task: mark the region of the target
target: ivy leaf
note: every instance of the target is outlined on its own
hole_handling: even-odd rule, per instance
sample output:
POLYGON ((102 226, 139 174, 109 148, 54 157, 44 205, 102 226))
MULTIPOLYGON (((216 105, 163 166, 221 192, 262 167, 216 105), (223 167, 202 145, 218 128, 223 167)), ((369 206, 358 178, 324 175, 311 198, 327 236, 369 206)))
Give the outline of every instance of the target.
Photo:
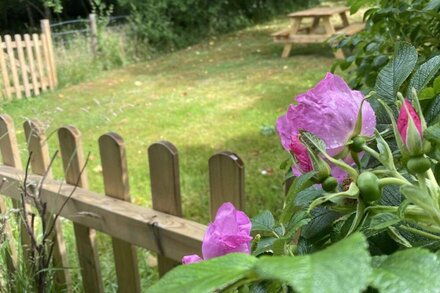
POLYGON ((266 210, 256 216, 251 220, 252 222, 252 231, 272 231, 273 228, 275 224, 275 220, 271 212, 267 210, 266 210))
POLYGON ((435 56, 424 63, 420 66, 412 77, 409 86, 407 90, 407 96, 410 96, 412 88, 414 88, 418 94, 436 75, 436 74, 440 69, 440 56, 435 56))
POLYGON ((425 139, 435 143, 440 144, 440 123, 438 123, 434 125, 429 127, 424 131, 423 135, 425 139))
POLYGON ((395 56, 379 73, 376 81, 375 90, 378 95, 388 103, 394 102, 397 93, 400 87, 412 72, 416 64, 418 58, 416 49, 412 45, 405 43, 399 43, 397 47, 396 46, 395 56))
POLYGON ((256 264, 255 269, 257 276, 264 279, 272 279, 284 281, 294 288, 295 292, 325 292, 329 293, 350 292, 359 292, 366 288, 371 270, 370 263, 371 259, 367 250, 367 243, 364 236, 360 233, 356 233, 344 240, 340 241, 324 250, 311 255, 299 256, 262 257, 256 264))
POLYGON ((440 278, 437 276, 440 271, 440 262, 439 257, 427 250, 417 248, 415 249, 408 249, 397 252, 386 258, 382 257, 381 261, 376 262, 377 267, 373 269, 372 278, 372 286, 376 288, 383 293, 419 292, 438 292, 440 285, 440 278))
POLYGON ((251 272, 252 268, 257 260, 257 258, 243 253, 233 253, 228 255, 193 264, 179 266, 168 273, 155 284, 147 290, 149 293, 176 292, 195 292, 193 293, 211 292, 222 289, 232 284, 245 277, 251 272))

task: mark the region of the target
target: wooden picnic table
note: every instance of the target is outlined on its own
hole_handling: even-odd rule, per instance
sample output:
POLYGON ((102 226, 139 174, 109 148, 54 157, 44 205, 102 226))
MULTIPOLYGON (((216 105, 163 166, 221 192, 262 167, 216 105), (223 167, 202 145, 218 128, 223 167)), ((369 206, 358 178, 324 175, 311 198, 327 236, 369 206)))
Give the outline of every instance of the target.
MULTIPOLYGON (((350 25, 346 12, 350 9, 344 6, 345 7, 317 7, 288 14, 291 21, 291 23, 289 27, 272 35, 275 43, 284 43, 284 49, 282 53, 282 58, 287 58, 289 55, 294 43, 322 43, 326 41, 333 35, 338 34, 351 35, 362 30, 364 27, 364 23, 355 23, 350 25), (335 27, 331 21, 331 17, 338 14, 342 22, 342 27, 335 27), (308 18, 312 18, 312 22, 311 26, 301 28, 302 21, 308 18), (322 33, 317 32, 321 21, 324 27, 324 32, 322 33)), ((343 51, 339 49, 334 53, 336 58, 344 58, 343 51)))

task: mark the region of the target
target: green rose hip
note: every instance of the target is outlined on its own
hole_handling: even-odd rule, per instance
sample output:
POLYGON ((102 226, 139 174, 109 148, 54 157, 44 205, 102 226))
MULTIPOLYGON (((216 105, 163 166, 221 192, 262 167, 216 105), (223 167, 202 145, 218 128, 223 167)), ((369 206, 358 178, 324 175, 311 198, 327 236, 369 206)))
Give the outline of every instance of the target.
POLYGON ((408 161, 406 166, 409 172, 412 174, 424 173, 425 172, 430 168, 431 168, 431 163, 429 159, 423 156, 418 156, 416 157, 411 157, 408 161))
POLYGON ((322 183, 322 187, 324 191, 329 192, 333 191, 337 186, 338 184, 337 180, 333 177, 331 176, 328 176, 322 183))
POLYGON ((381 191, 379 185, 379 180, 377 176, 371 172, 364 172, 359 175, 359 176, 357 180, 357 185, 359 189, 360 193, 360 197, 366 202, 372 202, 378 200, 381 196, 381 191))

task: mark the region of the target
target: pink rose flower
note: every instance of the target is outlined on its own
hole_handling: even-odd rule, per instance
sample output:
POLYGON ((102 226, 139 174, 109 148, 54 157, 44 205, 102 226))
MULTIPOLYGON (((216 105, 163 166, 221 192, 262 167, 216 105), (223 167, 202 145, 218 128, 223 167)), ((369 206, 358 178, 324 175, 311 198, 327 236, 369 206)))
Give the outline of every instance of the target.
POLYGON ((411 116, 411 118, 415 125, 417 129, 420 136, 420 139, 422 139, 422 130, 421 121, 417 113, 410 102, 406 99, 405 99, 404 103, 401 108, 400 111, 397 121, 397 127, 400 134, 405 145, 408 145, 407 140, 408 129, 409 119, 411 116), (408 112, 409 114, 410 116, 408 116, 408 112))
POLYGON ((232 253, 245 253, 250 254, 251 250, 250 243, 252 239, 250 235, 252 225, 248 216, 243 212, 235 209, 232 203, 226 201, 218 210, 214 222, 210 223, 204 237, 202 245, 202 250, 203 258, 197 255, 192 255, 184 256, 182 260, 183 265, 197 262, 232 253))
MULTIPOLYGON (((332 156, 336 155, 342 151, 353 134, 359 110, 364 97, 361 91, 351 90, 342 78, 328 72, 324 79, 319 82, 316 86, 305 93, 301 94, 296 97, 297 104, 290 105, 286 114, 279 117, 277 121, 277 130, 284 148, 293 153, 298 161, 302 153, 292 149, 292 137, 297 137, 300 130, 308 131, 321 139, 325 142, 327 153, 332 156)), ((365 136, 369 136, 373 135, 376 124, 376 116, 370 104, 365 101, 362 108, 362 124, 361 135, 365 136)), ((335 166, 331 165, 332 171, 332 175, 341 183, 347 174, 342 170, 335 166)), ((351 156, 344 159, 348 163, 353 163, 351 156)), ((294 173, 304 172, 306 170, 294 170, 294 173)))

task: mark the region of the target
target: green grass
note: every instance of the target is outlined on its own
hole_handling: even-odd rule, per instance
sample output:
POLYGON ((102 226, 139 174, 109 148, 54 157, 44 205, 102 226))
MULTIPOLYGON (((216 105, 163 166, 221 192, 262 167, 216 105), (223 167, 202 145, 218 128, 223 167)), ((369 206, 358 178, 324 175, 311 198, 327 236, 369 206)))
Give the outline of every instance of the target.
MULTIPOLYGON (((284 113, 296 95, 309 89, 324 77, 334 60, 331 50, 325 45, 296 46, 289 59, 280 59, 282 45, 272 43, 269 34, 288 25, 286 21, 276 21, 205 41, 200 44, 174 53, 163 55, 148 62, 101 73, 91 64, 88 71, 80 59, 78 72, 67 72, 67 55, 57 55, 64 65, 59 68, 61 76, 77 76, 79 81, 88 75, 89 81, 50 92, 38 97, 5 103, 0 106, 2 112, 11 115, 15 120, 23 161, 27 158, 22 127, 25 119, 37 119, 43 122, 49 134, 62 125, 74 125, 81 130, 85 152, 92 153, 87 170, 91 190, 103 192, 102 178, 97 140, 101 134, 111 131, 119 133, 124 139, 126 145, 132 201, 142 206, 151 206, 151 198, 146 150, 149 145, 159 140, 170 140, 179 150, 184 217, 204 223, 209 222, 208 158, 220 150, 229 150, 237 153, 244 160, 246 171, 246 212, 252 216, 265 209, 276 211, 281 209, 283 200, 283 173, 278 167, 287 156, 281 146, 277 135, 263 135, 260 130, 263 125, 274 125, 277 117, 284 113), (91 77, 96 71, 96 77, 91 77)), ((115 274, 112 262, 111 246, 107 236, 99 235, 99 243, 103 277, 107 292, 115 291, 115 274)), ((147 287, 157 276, 146 264, 147 252, 143 251, 140 260, 143 288, 147 287)), ((64 225, 72 267, 77 267, 71 224, 64 225)), ((50 153, 58 148, 56 134, 49 137, 50 153)), ((58 158, 55 168, 55 176, 62 179, 61 162, 58 158)), ((72 269, 76 280, 79 276, 79 269, 72 269)))
MULTIPOLYGON (((211 155, 222 150, 230 150, 237 153, 245 162, 246 180, 247 211, 251 216, 264 209, 279 209, 283 198, 282 185, 283 174, 279 169, 279 164, 286 156, 281 147, 277 135, 265 136, 259 132, 262 125, 274 125, 277 117, 285 112, 295 95, 305 91, 322 79, 334 60, 330 49, 324 45, 300 46, 293 49, 290 59, 280 59, 282 46, 271 41, 269 34, 287 24, 277 22, 257 26, 232 34, 213 39, 187 49, 159 57, 149 62, 128 66, 122 69, 105 72, 94 79, 33 98, 16 101, 1 105, 1 111, 14 117, 21 146, 24 150, 22 123, 27 118, 38 119, 46 125, 48 134, 63 125, 72 124, 81 129, 85 152, 91 152, 91 159, 87 168, 91 189, 97 191, 103 190, 97 141, 100 135, 112 131, 119 133, 125 140, 127 150, 130 182, 133 201, 141 205, 150 206, 151 202, 146 151, 150 144, 159 140, 167 140, 175 144, 180 153, 181 184, 185 217, 206 223, 210 219, 207 211, 209 193, 207 163, 211 155), (261 170, 271 170, 268 175, 263 175, 261 170)), ((48 140, 52 153, 58 148, 55 134, 48 140)), ((56 175, 61 176, 60 166, 56 175)), ((28 154, 23 151, 23 159, 28 154)))

